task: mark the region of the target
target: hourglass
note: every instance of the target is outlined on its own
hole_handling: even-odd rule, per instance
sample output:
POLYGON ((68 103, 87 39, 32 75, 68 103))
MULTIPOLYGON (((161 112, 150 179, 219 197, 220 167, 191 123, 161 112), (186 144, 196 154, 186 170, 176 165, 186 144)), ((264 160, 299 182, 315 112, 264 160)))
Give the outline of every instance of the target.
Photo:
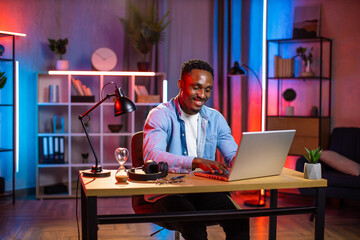
POLYGON ((116 159, 120 165, 115 175, 117 182, 125 182, 128 180, 128 176, 125 167, 123 166, 127 160, 129 155, 129 151, 125 148, 122 148, 120 147, 116 149, 114 154, 115 154, 116 159))

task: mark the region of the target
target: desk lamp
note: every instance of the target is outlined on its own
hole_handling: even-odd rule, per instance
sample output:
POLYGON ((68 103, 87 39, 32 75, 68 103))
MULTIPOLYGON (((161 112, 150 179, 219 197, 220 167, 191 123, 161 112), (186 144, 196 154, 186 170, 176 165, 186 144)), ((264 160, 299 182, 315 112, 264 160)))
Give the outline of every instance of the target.
POLYGON ((117 86, 114 82, 110 82, 104 86, 103 89, 109 84, 115 84, 115 92, 111 94, 108 94, 101 100, 83 114, 79 116, 79 120, 80 120, 87 138, 94 156, 95 158, 95 165, 92 166, 92 168, 83 172, 83 176, 90 177, 106 177, 110 176, 110 171, 101 169, 103 168, 99 164, 98 159, 93 146, 92 142, 86 129, 85 122, 84 124, 83 118, 105 101, 112 97, 116 97, 116 101, 114 107, 114 116, 116 117, 136 110, 137 109, 134 103, 128 98, 123 94, 122 89, 117 86))
POLYGON ((262 85, 258 76, 249 66, 243 63, 241 65, 236 61, 235 60, 233 67, 232 66, 229 72, 231 72, 228 74, 233 75, 247 75, 247 73, 244 67, 251 71, 255 76, 260 86, 261 89, 262 87, 262 85))

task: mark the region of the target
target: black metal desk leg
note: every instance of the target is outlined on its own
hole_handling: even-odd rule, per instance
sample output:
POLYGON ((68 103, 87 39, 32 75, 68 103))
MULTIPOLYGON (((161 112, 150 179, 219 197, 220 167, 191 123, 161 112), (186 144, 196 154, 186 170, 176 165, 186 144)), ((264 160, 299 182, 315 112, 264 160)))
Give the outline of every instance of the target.
POLYGON ((82 233, 82 239, 87 240, 96 240, 97 238, 98 225, 97 216, 97 198, 95 197, 87 197, 84 192, 83 188, 81 186, 81 205, 82 233))
POLYGON ((316 206, 317 210, 315 216, 315 239, 318 240, 323 240, 324 238, 325 218, 325 214, 326 194, 326 190, 323 186, 322 188, 317 188, 316 195, 316 206))
MULTIPOLYGON (((276 239, 277 225, 277 216, 275 215, 273 216, 269 216, 269 240, 274 240, 276 239)), ((273 189, 271 190, 270 191, 270 208, 277 208, 278 204, 278 191, 277 189, 273 189)))
POLYGON ((87 210, 86 212, 87 206, 87 199, 82 186, 81 187, 81 216, 82 234, 82 239, 88 239, 88 231, 87 214, 87 210))

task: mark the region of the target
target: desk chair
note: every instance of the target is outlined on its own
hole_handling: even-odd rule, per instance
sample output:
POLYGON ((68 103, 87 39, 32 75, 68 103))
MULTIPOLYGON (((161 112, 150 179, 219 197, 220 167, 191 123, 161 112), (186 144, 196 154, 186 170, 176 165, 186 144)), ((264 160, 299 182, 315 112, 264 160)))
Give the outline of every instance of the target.
MULTIPOLYGON (((140 131, 135 133, 132 137, 131 144, 131 149, 132 167, 140 167, 144 165, 143 154, 143 131, 140 131)), ((149 203, 144 199, 144 195, 133 195, 132 198, 132 206, 135 213, 155 213, 150 203, 149 203)), ((180 233, 177 231, 175 231, 175 239, 178 240, 180 239, 180 233)), ((151 236, 157 233, 166 228, 164 228, 160 230, 155 232, 156 233, 151 234, 151 236)), ((175 230, 173 229, 168 229, 171 230, 175 230)))

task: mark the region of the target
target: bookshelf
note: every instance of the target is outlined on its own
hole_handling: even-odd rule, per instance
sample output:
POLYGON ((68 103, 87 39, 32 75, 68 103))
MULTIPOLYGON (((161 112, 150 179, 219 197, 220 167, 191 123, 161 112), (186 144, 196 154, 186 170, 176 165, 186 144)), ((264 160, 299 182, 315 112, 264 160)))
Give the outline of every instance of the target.
MULTIPOLYGON (((38 97, 37 110, 37 171, 36 192, 37 198, 75 197, 76 182, 79 170, 90 169, 95 160, 78 117, 89 109, 107 94, 115 92, 112 84, 105 85, 110 82, 116 83, 123 91, 126 96, 136 103, 137 111, 115 118, 113 112, 114 102, 110 98, 89 114, 88 124, 87 128, 99 160, 104 169, 115 169, 119 167, 114 155, 115 149, 120 146, 130 149, 131 138, 134 133, 141 130, 148 112, 151 108, 157 106, 160 102, 136 102, 135 85, 146 86, 148 93, 154 95, 159 95, 162 103, 167 101, 167 85, 165 73, 146 72, 84 71, 50 71, 46 73, 38 73, 37 82, 37 93, 38 97), (64 146, 63 151, 49 158, 44 163, 43 138, 50 139, 62 139, 64 146), (93 95, 92 99, 83 101, 76 98, 77 92, 73 84, 73 79, 79 80, 84 85, 89 88, 93 95), (58 101, 50 101, 50 86, 58 86, 58 101), (107 125, 121 125, 120 132, 112 132, 107 125), (55 115, 57 119, 54 130, 54 119, 55 115)), ((127 161, 126 166, 131 166, 131 156, 127 161)), ((52 150, 55 150, 55 143, 52 150)))
MULTIPOLYGON (((5 88, 0 89, 0 162, 1 166, 12 166, 11 178, 12 180, 12 203, 15 204, 15 183, 16 169, 18 166, 18 135, 19 113, 18 91, 19 87, 18 76, 18 66, 15 55, 15 41, 16 37, 25 37, 27 34, 5 31, 0 31, 0 43, 4 48, 5 50, 0 58, 0 72, 5 72, 5 76, 7 77, 7 82, 4 87, 5 88), (11 164, 5 162, 9 160, 11 164)), ((5 184, 9 177, 5 176, 1 181, 5 184)), ((0 197, 9 195, 8 193, 0 194, 0 197)))
POLYGON ((305 153, 304 147, 311 149, 315 149, 319 146, 326 149, 328 144, 330 133, 331 107, 332 49, 332 40, 324 37, 316 37, 318 38, 296 39, 280 39, 268 40, 267 43, 266 104, 266 130, 297 129, 296 134, 289 153, 293 155, 301 155, 305 153), (313 61, 312 66, 313 72, 309 75, 304 75, 302 61, 300 58, 293 58, 296 54, 296 49, 300 47, 305 47, 308 49, 313 49, 313 61), (287 89, 293 89, 296 93, 296 99, 292 102, 286 102, 282 96, 283 92, 287 89), (282 62, 277 61, 278 57, 286 60, 282 62), (288 106, 292 107, 291 111, 287 111, 288 106))

